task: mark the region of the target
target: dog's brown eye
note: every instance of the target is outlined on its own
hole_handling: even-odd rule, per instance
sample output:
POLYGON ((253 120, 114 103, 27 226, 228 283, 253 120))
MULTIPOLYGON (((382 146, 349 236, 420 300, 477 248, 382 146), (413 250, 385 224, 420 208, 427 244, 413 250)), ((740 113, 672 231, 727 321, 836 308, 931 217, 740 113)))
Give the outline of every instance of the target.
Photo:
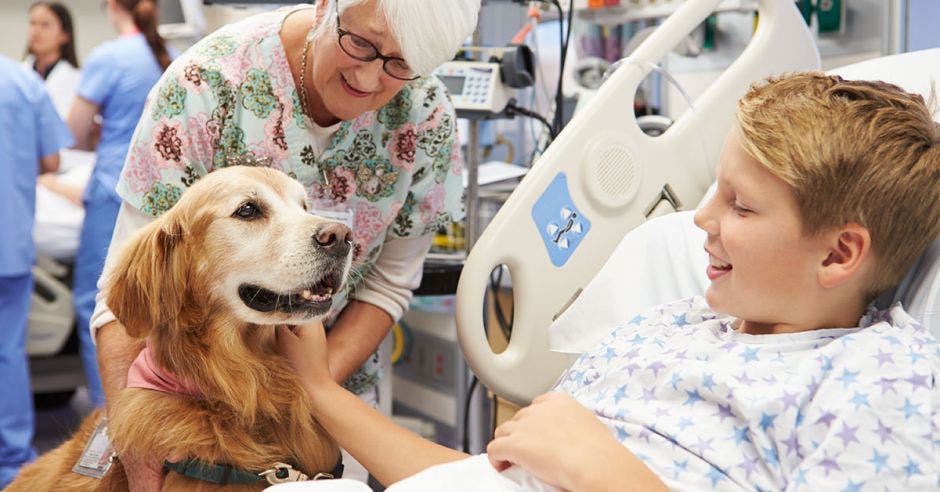
POLYGON ((247 202, 239 207, 236 211, 234 215, 240 218, 245 219, 252 219, 256 218, 261 215, 261 211, 255 204, 251 202, 247 202))

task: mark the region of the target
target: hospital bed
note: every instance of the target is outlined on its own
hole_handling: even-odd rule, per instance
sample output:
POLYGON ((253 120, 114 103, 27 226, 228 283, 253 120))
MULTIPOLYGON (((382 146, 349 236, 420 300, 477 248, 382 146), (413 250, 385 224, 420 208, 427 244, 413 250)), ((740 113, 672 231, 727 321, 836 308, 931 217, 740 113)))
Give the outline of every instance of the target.
MULTIPOLYGON (((811 35, 791 1, 761 0, 758 28, 742 54, 661 137, 649 137, 640 130, 633 115, 633 97, 638 86, 672 48, 708 16, 718 0, 689 1, 669 18, 611 75, 585 109, 575 117, 537 163, 489 224, 468 256, 458 288, 456 313, 459 341, 472 370, 489 390, 522 406, 550 388, 593 336, 602 336, 609 323, 634 310, 705 291, 703 238, 696 238, 690 213, 673 214, 645 224, 648 219, 675 211, 695 209, 713 180, 720 147, 733 121, 734 105, 750 84, 778 72, 819 69, 819 56, 811 35), (493 353, 483 328, 483 298, 491 271, 502 264, 509 267, 513 285, 514 323, 508 347, 501 353, 493 353)), ((940 49, 871 61, 835 71, 849 78, 874 78, 894 82, 911 91, 927 93, 932 79, 940 79, 940 49)), ((913 315, 940 333, 940 240, 931 247, 895 295, 913 315)))

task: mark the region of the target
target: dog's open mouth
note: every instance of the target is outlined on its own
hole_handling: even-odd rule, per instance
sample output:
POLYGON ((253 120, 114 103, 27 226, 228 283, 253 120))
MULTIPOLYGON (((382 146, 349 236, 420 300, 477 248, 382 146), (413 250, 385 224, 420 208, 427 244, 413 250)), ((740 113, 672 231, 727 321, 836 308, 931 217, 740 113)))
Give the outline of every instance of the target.
POLYGON ((314 284, 293 292, 285 293, 280 293, 252 284, 242 284, 238 289, 239 296, 245 305, 254 310, 267 313, 276 311, 285 313, 312 312, 319 314, 327 311, 331 307, 333 294, 341 285, 341 280, 339 272, 331 272, 314 284))

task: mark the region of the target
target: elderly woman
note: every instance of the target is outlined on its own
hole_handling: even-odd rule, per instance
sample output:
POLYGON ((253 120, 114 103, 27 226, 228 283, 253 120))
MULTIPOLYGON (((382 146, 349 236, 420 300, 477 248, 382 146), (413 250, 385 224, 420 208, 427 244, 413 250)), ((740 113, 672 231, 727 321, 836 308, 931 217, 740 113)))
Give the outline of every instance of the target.
MULTIPOLYGON (((454 111, 442 83, 430 74, 437 65, 451 58, 476 25, 480 0, 323 0, 315 8, 307 5, 261 14, 222 28, 205 38, 177 59, 155 88, 139 124, 117 189, 123 200, 112 244, 119 245, 132 232, 173 206, 187 186, 214 169, 250 159, 284 171, 305 185, 315 212, 349 221, 354 232, 354 274, 346 292, 335 295, 334 309, 327 320, 330 367, 333 377, 374 405, 379 369, 375 350, 396 319, 401 316, 420 277, 423 260, 438 224, 461 218, 461 164, 454 111)), ((97 336, 99 363, 108 401, 125 385, 127 370, 143 342, 130 338, 100 298, 90 328, 97 336)), ((159 483, 159 456, 137 461, 132 457, 121 457, 133 481, 148 487, 159 483)))

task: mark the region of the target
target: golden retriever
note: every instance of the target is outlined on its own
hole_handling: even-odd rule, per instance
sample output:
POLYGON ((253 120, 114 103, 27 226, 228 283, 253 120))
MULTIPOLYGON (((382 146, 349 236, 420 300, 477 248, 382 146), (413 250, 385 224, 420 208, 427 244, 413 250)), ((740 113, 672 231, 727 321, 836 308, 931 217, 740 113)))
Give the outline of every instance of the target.
MULTIPOLYGON (((145 338, 153 363, 175 376, 188 391, 174 394, 142 388, 125 388, 111 406, 107 431, 119 457, 124 453, 155 458, 183 457, 256 474, 285 462, 310 477, 333 470, 340 458, 336 444, 312 417, 309 401, 288 361, 276 353, 274 325, 311 323, 330 309, 334 290, 341 289, 351 261, 351 233, 346 226, 307 213, 303 186, 278 171, 259 167, 235 166, 211 172, 186 191, 175 206, 129 240, 107 278, 105 299, 131 336, 145 338)), ((100 416, 98 411, 87 418, 73 438, 22 469, 8 491, 61 490, 127 490, 127 482, 118 457, 102 480, 72 472, 100 416)), ((188 478, 170 470, 165 480, 164 490, 260 490, 269 484, 260 477, 256 483, 225 485, 188 478)))

